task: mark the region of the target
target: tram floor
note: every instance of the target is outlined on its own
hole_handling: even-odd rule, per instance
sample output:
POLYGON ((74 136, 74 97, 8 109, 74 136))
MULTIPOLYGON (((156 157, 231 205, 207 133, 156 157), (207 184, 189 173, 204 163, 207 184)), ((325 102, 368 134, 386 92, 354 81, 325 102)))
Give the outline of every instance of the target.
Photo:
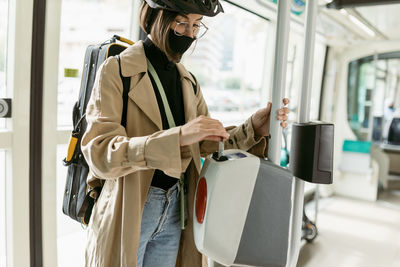
POLYGON ((297 267, 400 267, 400 191, 392 191, 390 192, 380 192, 377 202, 370 202, 335 196, 330 198, 321 199, 319 203, 320 207, 317 219, 317 224, 319 235, 314 241, 303 246, 300 252, 299 259, 297 267))

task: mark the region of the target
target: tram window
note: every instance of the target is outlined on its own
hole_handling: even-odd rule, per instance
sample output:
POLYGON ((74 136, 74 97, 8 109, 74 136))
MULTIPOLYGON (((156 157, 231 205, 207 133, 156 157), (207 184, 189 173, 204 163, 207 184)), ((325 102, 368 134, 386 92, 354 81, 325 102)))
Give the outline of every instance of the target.
POLYGON ((6 190, 6 175, 5 171, 6 157, 5 152, 4 150, 0 150, 0 267, 5 267, 6 265, 6 194, 5 196, 6 190))
POLYGON ((321 89, 323 75, 324 63, 325 61, 326 45, 316 41, 315 48, 314 61, 313 68, 312 91, 311 97, 310 116, 310 120, 316 120, 320 119, 319 116, 321 89))
POLYGON ((347 110, 348 114, 348 119, 350 126, 359 140, 367 140, 370 132, 372 135, 372 140, 379 141, 383 137, 382 130, 385 129, 386 118, 384 118, 385 104, 385 99, 394 99, 398 88, 398 76, 400 72, 400 59, 396 58, 388 59, 379 59, 375 62, 372 56, 350 62, 349 66, 347 110), (373 124, 370 126, 370 121, 373 124))
POLYGON ((129 0, 116 0, 112 1, 106 0, 62 0, 62 6, 60 40, 59 63, 58 109, 58 127, 72 127, 72 108, 78 97, 85 50, 88 45, 100 43, 110 38, 115 34, 129 37, 131 19, 130 18, 131 14, 130 10, 133 2, 129 0))
POLYGON ((285 94, 290 100, 290 107, 292 111, 289 115, 289 121, 294 121, 297 117, 299 90, 300 90, 302 74, 302 66, 300 54, 302 53, 303 49, 302 35, 298 33, 292 31, 289 36, 288 53, 287 71, 286 80, 286 89, 285 94))
MULTIPOLYGON (((8 23, 8 0, 0 0, 0 98, 3 98, 7 96, 6 93, 6 72, 7 52, 7 45, 8 23)), ((5 119, 0 119, 0 129, 2 129, 6 128, 6 123, 5 119)))
MULTIPOLYGON (((285 96, 289 97, 291 102, 290 107, 292 111, 289 115, 289 121, 295 121, 298 116, 298 107, 302 83, 303 67, 303 61, 304 47, 303 49, 304 37, 302 33, 292 31, 289 36, 288 57, 286 89, 285 96)), ((310 120, 319 120, 319 109, 320 103, 321 87, 325 57, 326 45, 317 39, 315 45, 313 67, 313 72, 311 85, 312 85, 310 109, 310 120)))
POLYGON ((192 46, 184 56, 183 63, 196 77, 201 86, 203 95, 207 103, 210 112, 213 117, 220 120, 226 125, 232 125, 241 123, 260 107, 266 105, 266 101, 261 101, 261 89, 265 75, 264 71, 266 46, 270 24, 269 22, 227 3, 224 3, 225 13, 211 18, 204 18, 204 22, 209 29, 205 36, 192 46))

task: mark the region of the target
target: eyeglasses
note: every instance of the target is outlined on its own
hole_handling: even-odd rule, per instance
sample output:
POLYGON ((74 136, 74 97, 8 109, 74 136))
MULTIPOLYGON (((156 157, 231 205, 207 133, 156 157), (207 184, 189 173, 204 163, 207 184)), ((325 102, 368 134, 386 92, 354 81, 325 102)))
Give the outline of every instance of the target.
POLYGON ((190 25, 189 22, 185 22, 175 21, 176 23, 175 30, 174 28, 174 33, 178 36, 182 36, 186 33, 190 33, 192 32, 194 37, 197 39, 203 37, 208 30, 208 27, 202 22, 193 24, 193 26, 190 25))

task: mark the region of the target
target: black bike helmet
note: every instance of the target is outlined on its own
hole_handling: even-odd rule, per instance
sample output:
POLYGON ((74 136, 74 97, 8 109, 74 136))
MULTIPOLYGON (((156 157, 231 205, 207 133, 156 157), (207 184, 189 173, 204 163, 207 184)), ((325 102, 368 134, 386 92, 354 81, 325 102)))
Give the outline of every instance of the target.
POLYGON ((158 9, 164 9, 173 11, 179 13, 188 14, 192 13, 193 14, 199 14, 207 16, 212 17, 216 15, 221 12, 224 12, 222 6, 218 0, 145 0, 151 8, 158 9))

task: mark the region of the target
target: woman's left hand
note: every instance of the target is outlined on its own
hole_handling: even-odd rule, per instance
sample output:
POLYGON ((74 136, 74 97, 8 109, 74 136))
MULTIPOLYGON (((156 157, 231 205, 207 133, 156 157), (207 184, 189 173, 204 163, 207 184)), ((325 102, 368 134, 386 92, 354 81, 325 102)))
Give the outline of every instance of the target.
MULTIPOLYGON (((268 101, 267 107, 260 109, 253 114, 252 117, 252 122, 254 131, 256 136, 268 136, 270 131, 270 125, 271 109, 272 103, 268 101)), ((277 116, 277 120, 281 121, 280 125, 282 126, 280 127, 286 128, 287 127, 287 123, 288 115, 290 111, 288 107, 284 107, 280 109, 279 108, 277 116)), ((289 103, 289 99, 285 98, 283 100, 283 104, 286 105, 289 103)))

